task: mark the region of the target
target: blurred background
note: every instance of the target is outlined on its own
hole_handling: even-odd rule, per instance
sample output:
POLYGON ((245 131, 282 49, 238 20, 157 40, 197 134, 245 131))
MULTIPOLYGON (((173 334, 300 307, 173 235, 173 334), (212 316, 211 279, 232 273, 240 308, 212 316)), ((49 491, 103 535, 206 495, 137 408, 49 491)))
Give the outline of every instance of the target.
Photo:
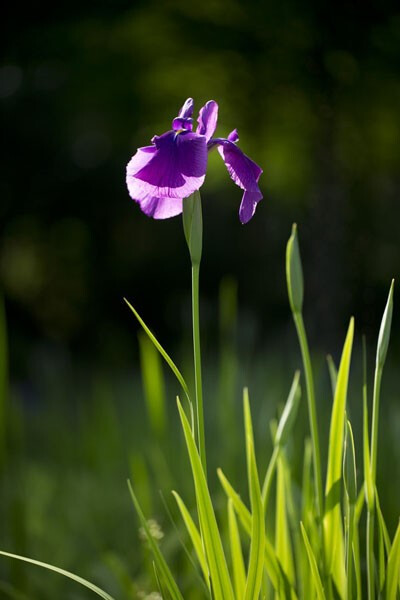
MULTIPOLYGON (((200 3, 112 0, 93 3, 69 1, 50 6, 8 4, 0 76, 3 140, 0 216, 0 277, 7 327, 7 375, 10 433, 8 452, 11 475, 2 497, 7 516, 1 535, 1 546, 80 569, 82 575, 124 582, 124 568, 114 556, 100 569, 96 553, 124 553, 140 573, 137 534, 129 535, 118 514, 131 516, 124 481, 133 461, 146 480, 140 458, 143 400, 137 325, 121 298, 128 297, 164 345, 190 371, 190 266, 180 218, 158 222, 145 217, 127 194, 124 167, 139 146, 148 145, 152 135, 164 133, 186 97, 194 97, 196 111, 211 97, 220 104, 218 136, 238 128, 241 148, 265 169, 260 181, 264 197, 253 220, 243 227, 238 220, 241 191, 232 183, 217 152, 211 155, 203 189, 204 249, 201 279, 203 346, 210 391, 219 380, 240 399, 240 384, 252 381, 260 410, 269 418, 288 390, 292 371, 300 362, 287 299, 284 264, 286 243, 294 220, 298 223, 305 278, 305 319, 321 378, 321 395, 328 398, 324 356, 330 351, 337 362, 350 315, 355 315, 357 332, 355 371, 357 379, 361 333, 367 337, 370 372, 379 325, 391 279, 400 275, 399 221, 400 217, 400 15, 397 2, 275 2, 204 0, 200 3), (268 385, 271 406, 263 409, 263 388, 268 385), (71 510, 79 494, 79 509, 71 510)), ((399 449, 394 442, 400 431, 399 397, 400 320, 395 309, 386 383, 387 444, 399 472, 399 449)), ((43 573, 1 564, 5 593, 25 593, 30 598, 54 598, 62 584, 52 575, 44 586, 43 573)), ((389 484, 386 505, 392 527, 398 517, 398 506, 389 484)), ((87 598, 66 584, 62 597, 87 598)), ((176 386, 166 377, 167 397, 174 397, 176 386)), ((358 387, 354 396, 355 415, 361 402, 358 387)), ((176 421, 173 402, 171 420, 176 421)))

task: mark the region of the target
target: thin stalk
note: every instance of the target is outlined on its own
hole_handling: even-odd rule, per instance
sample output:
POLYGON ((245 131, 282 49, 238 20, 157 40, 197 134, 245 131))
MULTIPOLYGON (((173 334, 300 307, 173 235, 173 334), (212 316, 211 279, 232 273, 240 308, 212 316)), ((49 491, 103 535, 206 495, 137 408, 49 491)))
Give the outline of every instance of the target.
POLYGON ((377 363, 375 371, 373 395, 372 427, 371 430, 371 467, 373 483, 375 486, 376 482, 377 453, 378 447, 378 426, 379 414, 380 392, 381 383, 382 375, 382 369, 377 363))
POLYGON ((262 489, 262 498, 264 509, 265 513, 268 502, 273 476, 275 470, 280 448, 277 446, 275 446, 273 452, 265 477, 262 489))
POLYGON ((368 510, 367 517, 367 571, 368 593, 368 600, 375 600, 374 585, 374 554, 373 550, 374 542, 374 513, 372 510, 368 510))
POLYGON ((200 337, 199 304, 199 280, 200 264, 192 264, 192 311, 193 333, 194 366, 195 380, 196 413, 197 423, 198 445, 201 460, 205 476, 207 477, 204 422, 203 403, 202 378, 201 358, 200 337))
POLYGON ((314 385, 310 355, 302 314, 299 312, 293 312, 293 316, 296 327, 301 350, 306 382, 309 418, 313 453, 313 463, 315 482, 316 501, 318 522, 320 528, 322 527, 323 501, 321 467, 320 450, 315 397, 314 385))
POLYGON ((348 518, 347 544, 346 559, 347 585, 347 599, 350 600, 352 599, 352 586, 353 564, 353 540, 354 536, 355 514, 355 507, 353 503, 348 502, 347 512, 348 518))

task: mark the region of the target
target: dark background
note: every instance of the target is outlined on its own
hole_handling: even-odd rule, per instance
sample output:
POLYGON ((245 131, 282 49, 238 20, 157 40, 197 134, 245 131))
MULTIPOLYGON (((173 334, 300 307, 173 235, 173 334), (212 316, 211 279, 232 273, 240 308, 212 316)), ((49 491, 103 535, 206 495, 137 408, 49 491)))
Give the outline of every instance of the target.
MULTIPOLYGON (((4 35, 3 65, 0 72, 0 90, 4 133, 0 209, 0 271, 8 319, 12 376, 24 379, 35 352, 66 353, 74 361, 99 367, 131 365, 135 354, 134 324, 121 299, 126 295, 170 348, 189 333, 190 287, 189 265, 180 218, 158 222, 145 217, 126 192, 124 167, 138 146, 147 145, 152 136, 166 131, 186 97, 193 96, 197 110, 211 97, 220 104, 218 135, 238 127, 241 148, 265 169, 260 182, 264 197, 252 222, 241 227, 237 215, 242 192, 231 182, 217 153, 210 156, 208 175, 202 189, 205 233, 201 289, 203 326, 212 348, 219 281, 228 273, 238 282, 242 329, 253 344, 267 345, 291 327, 284 272, 285 246, 293 220, 298 222, 306 283, 306 319, 314 347, 338 353, 350 315, 355 314, 358 334, 363 331, 374 345, 391 278, 399 275, 400 160, 400 18, 397 2, 229 2, 210 0, 194 3, 179 0, 168 2, 60 2, 52 6, 9 4, 4 35)), ((394 315, 392 357, 399 354, 400 320, 394 315)))

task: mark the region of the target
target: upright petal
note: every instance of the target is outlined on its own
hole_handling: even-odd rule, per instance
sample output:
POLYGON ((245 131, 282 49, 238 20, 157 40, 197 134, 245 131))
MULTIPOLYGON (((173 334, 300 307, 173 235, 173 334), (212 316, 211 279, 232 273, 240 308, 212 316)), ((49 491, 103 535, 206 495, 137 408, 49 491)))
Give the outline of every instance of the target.
POLYGON ((198 122, 198 126, 196 132, 201 135, 205 135, 207 141, 209 141, 215 131, 217 123, 218 115, 218 104, 214 101, 210 99, 201 109, 199 113, 198 122))
POLYGON ((194 103, 192 98, 188 98, 185 102, 184 104, 179 111, 178 116, 178 117, 185 118, 189 118, 192 116, 194 103))
POLYGON ((207 163, 207 147, 205 137, 186 131, 180 133, 169 131, 161 136, 153 138, 154 146, 140 148, 127 166, 127 184, 131 197, 137 201, 148 200, 152 198, 176 198, 181 199, 187 197, 200 188, 204 181, 207 163))

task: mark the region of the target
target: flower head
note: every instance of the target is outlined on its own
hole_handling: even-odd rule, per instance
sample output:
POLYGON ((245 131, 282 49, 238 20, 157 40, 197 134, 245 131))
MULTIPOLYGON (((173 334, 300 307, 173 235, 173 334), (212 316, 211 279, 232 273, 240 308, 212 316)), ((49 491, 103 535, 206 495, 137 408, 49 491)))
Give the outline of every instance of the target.
POLYGON ((172 129, 161 135, 152 137, 152 145, 139 148, 128 164, 126 180, 130 196, 138 203, 145 214, 157 219, 169 218, 182 213, 183 199, 189 196, 199 189, 204 182, 206 172, 208 151, 216 147, 224 162, 231 178, 244 191, 239 211, 239 216, 242 223, 247 223, 254 215, 257 203, 263 198, 257 182, 263 170, 237 147, 239 137, 236 129, 231 132, 227 138, 213 138, 217 124, 218 114, 218 105, 214 100, 209 101, 201 108, 197 121, 197 129, 193 132, 193 100, 188 98, 172 122, 172 129))

